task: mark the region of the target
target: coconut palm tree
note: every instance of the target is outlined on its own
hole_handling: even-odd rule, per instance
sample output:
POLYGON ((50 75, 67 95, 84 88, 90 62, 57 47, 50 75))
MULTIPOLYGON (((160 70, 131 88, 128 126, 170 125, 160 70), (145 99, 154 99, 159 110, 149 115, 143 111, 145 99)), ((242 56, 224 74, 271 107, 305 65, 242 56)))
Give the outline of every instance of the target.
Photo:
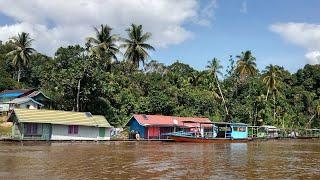
POLYGON ((18 36, 12 37, 10 42, 13 46, 14 48, 15 49, 8 53, 7 52, 7 56, 11 56, 13 57, 12 62, 13 66, 18 69, 18 73, 17 78, 18 83, 20 82, 21 72, 21 71, 24 66, 28 66, 31 56, 35 51, 36 50, 31 47, 33 39, 30 38, 29 33, 22 32, 21 35, 19 32, 18 36))
POLYGON ((218 77, 218 74, 222 76, 222 74, 221 70, 223 67, 220 63, 218 59, 216 58, 214 58, 210 61, 208 61, 208 65, 206 67, 209 71, 210 73, 214 78, 217 84, 218 89, 221 97, 224 104, 225 109, 227 116, 229 115, 228 110, 224 96, 221 89, 218 77))
POLYGON ((280 79, 281 73, 280 69, 273 65, 270 65, 266 67, 266 72, 262 77, 263 82, 266 84, 267 88, 266 100, 267 102, 268 96, 270 91, 274 91, 273 92, 277 90, 277 84, 280 79))
POLYGON ((251 51, 244 51, 246 52, 241 52, 241 55, 236 56, 238 59, 235 71, 239 74, 240 78, 240 80, 243 80, 250 76, 252 76, 256 75, 258 71, 256 65, 256 58, 253 56, 252 55, 251 51))
POLYGON ((100 31, 98 28, 94 27, 95 33, 96 33, 95 37, 88 37, 86 38, 89 49, 91 54, 96 56, 100 58, 109 57, 110 57, 117 61, 117 57, 116 55, 120 52, 118 47, 116 44, 117 40, 119 39, 117 35, 115 35, 111 34, 112 28, 111 28, 107 25, 105 25, 101 24, 100 29, 100 31))
POLYGON ((273 65, 270 65, 266 67, 266 73, 262 76, 264 84, 265 83, 267 87, 266 101, 267 101, 270 90, 271 91, 273 96, 274 110, 274 119, 275 121, 276 109, 276 96, 278 92, 277 84, 280 79, 281 73, 280 69, 273 65))
POLYGON ((124 56, 128 61, 132 62, 135 66, 137 68, 139 67, 139 63, 142 62, 144 65, 145 60, 149 57, 147 50, 155 50, 155 48, 149 44, 145 43, 151 38, 151 33, 148 32, 144 33, 142 27, 142 25, 138 25, 132 24, 131 27, 126 30, 128 34, 128 39, 124 38, 122 38, 123 44, 120 46, 126 49, 124 55, 124 56))

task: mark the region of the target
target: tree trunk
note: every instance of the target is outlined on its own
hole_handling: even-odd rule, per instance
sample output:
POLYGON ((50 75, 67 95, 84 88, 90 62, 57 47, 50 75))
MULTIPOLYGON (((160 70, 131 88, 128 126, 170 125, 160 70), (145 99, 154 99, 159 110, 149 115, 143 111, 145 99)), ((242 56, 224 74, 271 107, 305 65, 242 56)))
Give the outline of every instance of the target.
POLYGON ((274 105, 274 112, 273 117, 275 123, 276 111, 276 102, 275 95, 273 95, 274 105))
POLYGON ((268 86, 266 97, 266 101, 267 101, 269 93, 270 88, 268 86))
POLYGON ((312 120, 316 115, 315 113, 310 119, 307 124, 306 123, 305 130, 307 128, 311 128, 310 123, 311 125, 312 120))
POLYGON ((20 64, 18 67, 18 73, 17 78, 18 84, 20 82, 21 70, 20 64))
POLYGON ((258 115, 257 112, 258 114, 257 109, 257 104, 255 104, 255 114, 254 121, 253 125, 256 126, 257 118, 258 115))
POLYGON ((80 83, 81 79, 78 80, 77 92, 77 96, 76 109, 78 113, 79 111, 79 103, 80 89, 80 83))
POLYGON ((227 116, 229 115, 228 110, 225 99, 223 95, 222 91, 220 87, 219 81, 217 75, 215 75, 216 80, 220 95, 221 95, 222 100, 224 104, 224 106, 227 116))

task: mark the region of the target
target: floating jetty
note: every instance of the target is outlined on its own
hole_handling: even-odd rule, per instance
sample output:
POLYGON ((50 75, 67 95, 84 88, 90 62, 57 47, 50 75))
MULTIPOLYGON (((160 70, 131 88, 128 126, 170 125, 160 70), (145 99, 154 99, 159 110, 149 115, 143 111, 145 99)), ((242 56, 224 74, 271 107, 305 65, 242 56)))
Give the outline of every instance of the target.
POLYGON ((284 138, 303 139, 309 139, 320 138, 320 129, 299 129, 281 128, 277 128, 274 126, 248 126, 248 137, 252 139, 275 139, 284 138))

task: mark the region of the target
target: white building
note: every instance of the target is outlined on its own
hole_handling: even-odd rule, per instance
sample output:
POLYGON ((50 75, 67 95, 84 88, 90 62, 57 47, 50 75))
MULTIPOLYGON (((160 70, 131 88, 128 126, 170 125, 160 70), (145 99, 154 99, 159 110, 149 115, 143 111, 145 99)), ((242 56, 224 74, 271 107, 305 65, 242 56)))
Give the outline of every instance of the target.
POLYGON ((10 101, 5 103, 5 104, 9 104, 9 108, 10 110, 14 108, 18 108, 33 109, 39 109, 43 107, 44 105, 42 103, 38 102, 33 99, 29 97, 23 97, 19 98, 16 98, 10 101))
POLYGON ((112 128, 104 116, 99 116, 91 115, 91 113, 85 112, 74 112, 66 111, 31 109, 25 109, 15 108, 8 118, 8 121, 13 122, 12 138, 18 140, 110 140, 111 132, 112 128))

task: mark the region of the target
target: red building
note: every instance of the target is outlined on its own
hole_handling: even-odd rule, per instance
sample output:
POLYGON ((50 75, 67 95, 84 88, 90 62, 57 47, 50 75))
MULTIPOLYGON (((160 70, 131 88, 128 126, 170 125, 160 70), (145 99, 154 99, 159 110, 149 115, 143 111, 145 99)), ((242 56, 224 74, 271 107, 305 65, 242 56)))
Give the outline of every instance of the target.
POLYGON ((187 129, 191 130, 196 127, 200 125, 199 123, 211 122, 208 118, 198 117, 184 117, 170 116, 156 115, 134 114, 126 125, 130 126, 130 131, 133 132, 139 133, 140 137, 146 139, 164 139, 166 138, 165 134, 168 133, 179 131, 183 129, 187 129))

